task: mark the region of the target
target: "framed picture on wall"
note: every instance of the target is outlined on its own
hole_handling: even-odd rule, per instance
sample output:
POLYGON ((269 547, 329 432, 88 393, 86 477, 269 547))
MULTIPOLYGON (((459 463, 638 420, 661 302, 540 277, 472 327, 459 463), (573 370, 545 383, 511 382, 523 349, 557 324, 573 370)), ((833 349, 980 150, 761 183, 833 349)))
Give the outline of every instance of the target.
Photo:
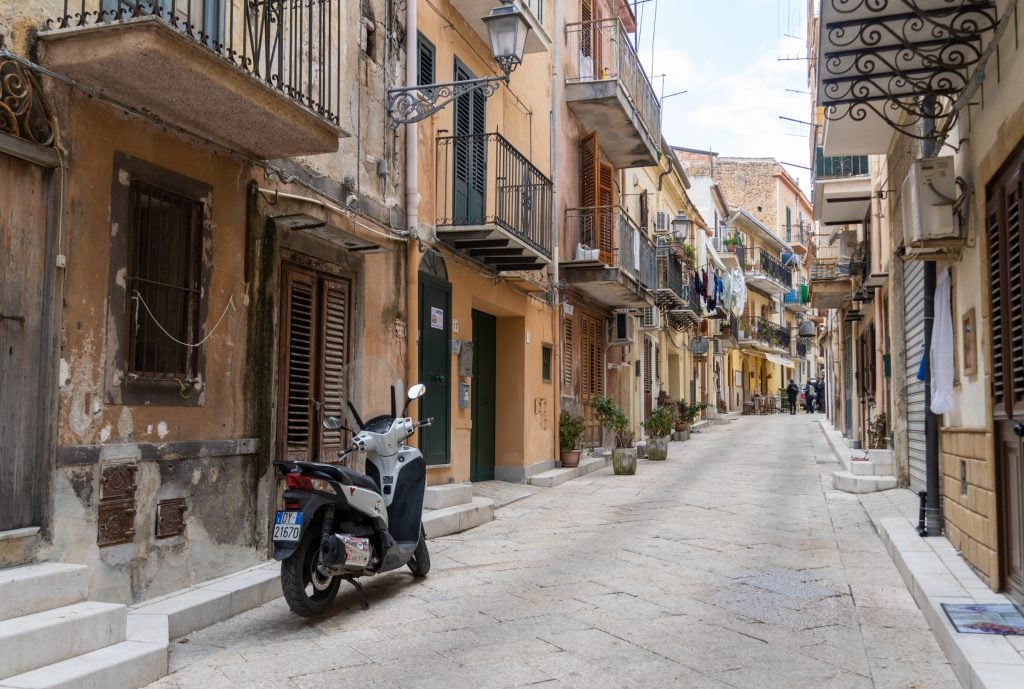
POLYGON ((962 319, 962 354, 963 358, 962 362, 963 374, 967 376, 973 375, 977 373, 977 346, 975 313, 975 309, 971 308, 964 315, 962 319))

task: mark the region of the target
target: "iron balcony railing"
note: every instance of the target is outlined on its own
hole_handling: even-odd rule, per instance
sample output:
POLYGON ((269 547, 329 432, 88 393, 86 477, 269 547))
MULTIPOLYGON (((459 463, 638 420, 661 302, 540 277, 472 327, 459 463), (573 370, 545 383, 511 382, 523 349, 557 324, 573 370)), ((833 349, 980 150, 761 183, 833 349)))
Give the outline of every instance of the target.
POLYGON ((735 234, 728 236, 715 236, 713 243, 714 247, 719 254, 734 254, 740 265, 745 265, 745 260, 746 248, 737 237, 735 234))
POLYGON ((570 55, 574 55, 567 80, 573 82, 585 82, 618 80, 639 116, 640 121, 653 141, 661 142, 661 104, 620 19, 608 18, 584 22, 571 23, 565 28, 570 42, 570 55))
POLYGON ((819 281, 851 278, 851 263, 849 258, 817 258, 812 261, 810 268, 810 279, 813 281, 819 281))
POLYGON ((683 295, 684 299, 687 303, 689 309, 699 316, 703 316, 702 297, 700 291, 694 284, 695 271, 691 268, 687 267, 684 271, 683 278, 683 295))
POLYGON ((740 320, 740 339, 758 340, 762 342, 788 350, 790 346, 791 336, 787 328, 764 318, 747 316, 740 320))
POLYGON ((745 271, 749 273, 760 273, 786 287, 792 288, 792 271, 764 249, 755 248, 746 254, 745 271))
POLYGON ((342 95, 340 86, 344 29, 346 11, 343 0, 63 0, 63 15, 47 20, 47 29, 58 30, 101 25, 129 25, 134 21, 150 18, 161 20, 182 35, 222 58, 333 124, 338 126, 342 95))
POLYGON ((497 225, 548 258, 552 255, 551 181, 530 163, 528 159, 499 133, 437 137, 436 201, 438 226, 458 226, 497 225))
POLYGON ((658 282, 657 248, 638 227, 622 206, 600 206, 597 207, 567 209, 564 230, 567 236, 575 239, 577 243, 576 260, 599 261, 607 266, 621 269, 632 277, 646 289, 656 290, 658 282))
POLYGON ((819 179, 864 176, 869 175, 868 156, 864 155, 858 156, 824 156, 822 147, 816 147, 815 178, 819 179))
POLYGON ((657 290, 670 292, 683 301, 683 265, 673 247, 663 246, 657 248, 658 253, 657 257, 658 269, 657 290))
POLYGON ((657 249, 654 243, 642 232, 638 232, 636 239, 638 246, 639 272, 639 280, 642 286, 647 290, 654 291, 658 289, 658 262, 657 249))

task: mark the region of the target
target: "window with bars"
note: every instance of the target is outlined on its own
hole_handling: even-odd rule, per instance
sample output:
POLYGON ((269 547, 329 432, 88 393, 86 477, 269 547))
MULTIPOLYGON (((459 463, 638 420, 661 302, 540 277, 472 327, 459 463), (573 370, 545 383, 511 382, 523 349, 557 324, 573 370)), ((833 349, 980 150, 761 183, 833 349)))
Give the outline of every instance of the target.
POLYGON ((200 321, 203 203, 138 179, 131 181, 130 198, 129 252, 126 280, 128 295, 126 302, 128 323, 127 370, 129 376, 143 380, 178 380, 189 385, 198 378, 198 346, 192 346, 200 340, 200 321))
POLYGON ((545 382, 552 382, 552 346, 545 343, 542 347, 542 380, 545 382))

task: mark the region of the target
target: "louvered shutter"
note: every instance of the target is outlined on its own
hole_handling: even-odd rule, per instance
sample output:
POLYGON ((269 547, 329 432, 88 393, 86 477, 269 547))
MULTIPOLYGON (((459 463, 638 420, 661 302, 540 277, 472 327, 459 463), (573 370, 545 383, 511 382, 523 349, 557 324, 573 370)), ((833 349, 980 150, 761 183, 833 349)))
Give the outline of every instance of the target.
POLYGON ((321 309, 322 329, 320 359, 320 386, 321 416, 314 421, 321 434, 321 445, 320 452, 322 461, 334 461, 339 453, 347 444, 346 433, 340 430, 330 431, 322 428, 322 419, 332 415, 343 419, 342 404, 348 393, 347 376, 349 329, 349 304, 350 292, 348 282, 325 279, 322 283, 323 296, 321 309))
POLYGON ((988 208, 988 231, 993 360, 993 392, 996 418, 1019 417, 1022 411, 1020 406, 1024 401, 1024 292, 1024 248, 1022 242, 1024 207, 1024 166, 1018 166, 999 187, 993 190, 988 208))
POLYGON ((580 317, 581 343, 581 405, 586 424, 585 439, 588 443, 601 443, 601 429, 590 403, 595 398, 603 396, 604 388, 604 348, 603 325, 601 321, 584 314, 580 317))
POLYGON ((580 242, 591 248, 597 248, 597 241, 596 230, 600 213, 598 197, 598 181, 600 172, 599 163, 599 153, 597 145, 597 133, 595 132, 582 138, 580 142, 580 206, 588 210, 581 215, 580 242))
MULTIPOLYGON (((486 98, 479 90, 459 96, 455 102, 454 125, 454 216, 456 224, 483 223, 485 212, 486 178, 486 98)), ((459 81, 473 79, 474 75, 457 59, 454 68, 455 79, 459 81)))
POLYGON ((597 248, 599 249, 599 260, 606 265, 614 265, 615 237, 615 223, 617 215, 614 211, 614 169, 610 164, 600 163, 598 197, 598 205, 601 209, 598 226, 597 248))
POLYGON ((564 317, 563 321, 562 344, 562 384, 563 394, 571 394, 574 388, 573 365, 573 346, 574 342, 573 333, 573 321, 571 317, 564 317))
POLYGON ((990 292, 990 307, 992 326, 992 343, 993 365, 992 386, 995 414, 1007 415, 1004 373, 1008 368, 1006 357, 1007 352, 1004 345, 1003 325, 1007 319, 1004 309, 1005 303, 1002 284, 1003 275, 1001 239, 1000 234, 1000 208, 1001 194, 990 201, 987 214, 990 292))
POLYGON ((584 24, 581 28, 580 41, 580 50, 583 56, 588 58, 593 55, 593 51, 594 37, 592 23, 594 19, 594 0, 581 0, 581 20, 584 24))
POLYGON ((312 445, 311 438, 314 351, 313 346, 315 303, 315 280, 313 276, 297 272, 287 272, 286 277, 286 313, 284 338, 287 347, 284 358, 286 389, 285 393, 284 452, 289 459, 311 460, 312 445))
POLYGON ((646 190, 640 194, 639 199, 640 228, 645 233, 649 233, 650 229, 649 204, 648 193, 646 190))
POLYGON ((433 43, 420 33, 418 36, 418 60, 417 81, 418 85, 424 85, 431 84, 436 82, 436 71, 435 67, 436 55, 436 50, 433 43))
POLYGON ((649 416, 652 410, 653 382, 653 346, 651 340, 645 337, 643 351, 643 386, 645 419, 649 416))

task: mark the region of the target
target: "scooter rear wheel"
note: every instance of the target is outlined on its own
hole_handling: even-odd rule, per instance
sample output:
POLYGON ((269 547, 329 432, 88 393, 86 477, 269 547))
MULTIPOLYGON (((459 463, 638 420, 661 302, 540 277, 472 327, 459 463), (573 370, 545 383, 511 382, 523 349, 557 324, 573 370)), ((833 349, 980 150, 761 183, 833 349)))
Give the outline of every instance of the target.
POLYGON ((341 577, 323 575, 317 571, 320 537, 319 530, 307 529, 299 546, 291 556, 282 561, 281 570, 282 592, 292 612, 304 617, 312 617, 322 614, 331 607, 336 597, 341 581, 341 577))
POLYGON ((420 578, 427 576, 431 566, 424 528, 421 525, 421 534, 412 558, 408 561, 408 566, 410 570, 415 577, 420 578))

